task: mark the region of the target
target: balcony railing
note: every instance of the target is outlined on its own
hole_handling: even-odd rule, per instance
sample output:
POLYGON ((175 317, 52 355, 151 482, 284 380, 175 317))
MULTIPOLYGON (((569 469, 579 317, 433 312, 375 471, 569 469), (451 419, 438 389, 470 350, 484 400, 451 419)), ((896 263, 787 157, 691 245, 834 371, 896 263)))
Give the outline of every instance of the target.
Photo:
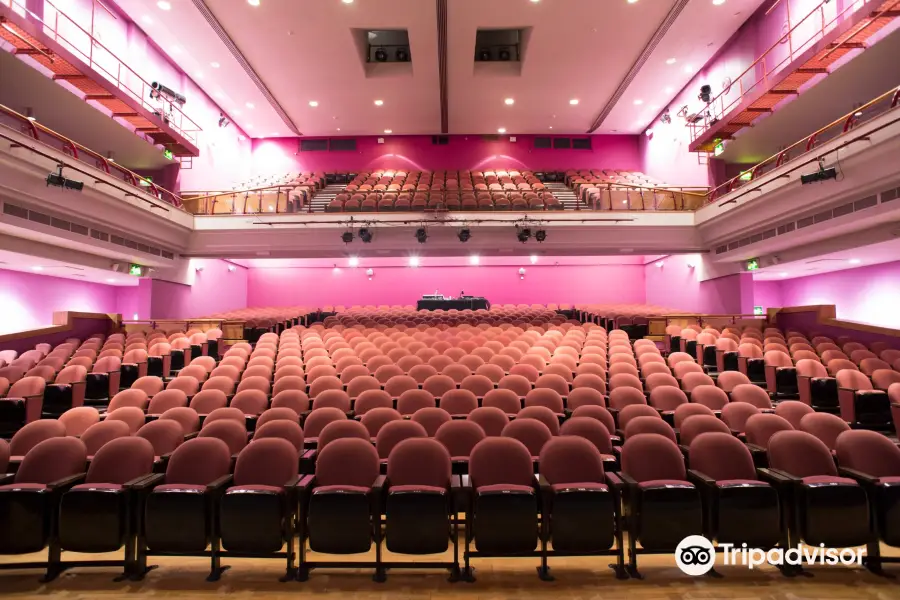
MULTIPOLYGON (((173 206, 181 208, 183 203, 180 196, 164 188, 92 150, 3 105, 0 105, 0 126, 17 131, 32 138, 41 144, 70 156, 74 160, 63 165, 87 174, 78 168, 78 163, 98 169, 128 185, 120 188, 129 193, 137 189, 173 206)), ((52 160, 58 160, 52 156, 31 148, 32 151, 52 160)), ((0 127, 0 136, 16 144, 13 138, 4 135, 0 127)))
POLYGON ((721 184, 710 191, 707 197, 707 203, 713 202, 725 195, 755 181, 765 174, 781 167, 789 162, 811 153, 824 144, 841 137, 850 135, 855 128, 864 123, 900 108, 900 86, 888 91, 792 144, 737 176, 721 184))

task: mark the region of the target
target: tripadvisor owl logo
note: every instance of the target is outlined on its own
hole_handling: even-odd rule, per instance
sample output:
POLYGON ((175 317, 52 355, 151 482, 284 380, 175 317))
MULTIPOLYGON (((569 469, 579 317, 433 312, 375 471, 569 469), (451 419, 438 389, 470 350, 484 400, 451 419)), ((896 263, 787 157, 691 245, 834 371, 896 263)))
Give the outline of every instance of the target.
POLYGON ((699 576, 708 573, 713 567, 715 563, 716 553, 714 546, 707 538, 697 535, 692 535, 683 539, 676 548, 675 555, 677 565, 683 573, 693 576, 699 576))

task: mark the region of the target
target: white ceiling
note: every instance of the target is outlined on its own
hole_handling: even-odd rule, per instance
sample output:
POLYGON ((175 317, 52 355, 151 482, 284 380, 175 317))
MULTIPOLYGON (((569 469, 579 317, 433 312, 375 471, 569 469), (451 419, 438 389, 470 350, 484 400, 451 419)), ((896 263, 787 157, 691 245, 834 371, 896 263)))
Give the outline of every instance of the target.
POLYGON ((138 277, 131 276, 126 273, 117 273, 107 269, 96 268, 84 265, 0 250, 0 269, 27 272, 42 275, 71 279, 120 287, 137 286, 139 281, 138 277))
POLYGON ((897 261, 900 260, 900 238, 884 242, 862 246, 856 248, 783 263, 759 269, 753 273, 754 280, 768 281, 787 280, 814 275, 897 261))
MULTIPOLYGON (((305 0, 262 0, 254 7, 245 0, 206 0, 206 5, 303 135, 352 135, 381 134, 388 128, 395 134, 434 134, 441 130, 436 4, 428 0, 305 0), (352 29, 407 29, 411 40, 412 74, 369 78, 351 33, 352 29)), ((512 133, 585 133, 677 0, 450 0, 448 4, 448 82, 449 134, 494 133, 501 127, 512 133), (520 75, 475 75, 474 40, 477 28, 531 28, 520 75), (505 97, 516 101, 511 107, 504 103, 505 97)), ((142 26, 152 39, 222 106, 231 118, 253 137, 293 135, 194 5, 201 0, 170 0, 171 10, 160 10, 152 0, 116 0, 130 18, 142 26)), ((702 66, 765 0, 728 0, 720 6, 709 0, 690 1, 597 132, 639 133, 653 117, 653 106, 665 106, 691 78, 684 65, 702 66), (675 65, 666 65, 667 58, 677 58, 675 65)))

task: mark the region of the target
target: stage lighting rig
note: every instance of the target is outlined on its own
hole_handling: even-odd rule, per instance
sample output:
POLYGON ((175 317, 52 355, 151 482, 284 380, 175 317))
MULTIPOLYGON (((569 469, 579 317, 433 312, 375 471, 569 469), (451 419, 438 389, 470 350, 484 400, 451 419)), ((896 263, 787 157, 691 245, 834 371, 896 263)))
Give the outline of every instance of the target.
POLYGON ((423 227, 421 227, 416 230, 415 235, 416 238, 419 244, 425 244, 428 237, 426 229, 423 227))
POLYGON ((366 228, 360 228, 358 232, 359 237, 363 243, 372 243, 373 235, 370 229, 366 228))
POLYGON ((524 228, 517 226, 517 239, 522 243, 526 243, 531 237, 531 228, 524 228))
POLYGON ((156 99, 160 98, 174 104, 182 106, 186 103, 186 97, 161 83, 155 81, 151 83, 150 99, 156 99))
POLYGON ((460 242, 464 243, 468 241, 471 237, 471 232, 469 228, 461 228, 458 233, 458 238, 460 242))
POLYGON ((83 182, 68 179, 62 175, 63 165, 59 164, 57 172, 48 174, 46 181, 47 186, 53 186, 78 191, 82 191, 84 186, 83 182))
POLYGON ((342 241, 346 244, 348 244, 352 242, 354 237, 352 232, 350 231, 345 231, 341 236, 342 241))
POLYGON ((535 232, 534 237, 537 242, 541 243, 545 241, 546 239, 546 231, 542 229, 540 229, 535 232))

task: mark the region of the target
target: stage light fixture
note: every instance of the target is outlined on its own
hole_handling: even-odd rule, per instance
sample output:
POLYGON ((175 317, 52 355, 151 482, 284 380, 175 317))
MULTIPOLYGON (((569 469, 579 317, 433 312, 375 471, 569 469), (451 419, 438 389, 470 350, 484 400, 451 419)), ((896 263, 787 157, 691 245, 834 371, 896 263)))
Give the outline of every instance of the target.
POLYGON ((540 229, 536 231, 534 236, 536 241, 540 243, 544 242, 546 239, 546 231, 542 229, 540 229))
POLYGON ((490 61, 491 59, 491 54, 489 50, 487 49, 483 49, 479 51, 478 56, 478 60, 483 61, 490 61))
POLYGON ((367 228, 360 228, 358 232, 359 237, 363 243, 371 243, 373 236, 372 232, 367 228))
POLYGON ((521 243, 525 243, 529 240, 531 236, 531 232, 530 228, 521 228, 517 226, 517 238, 521 243))
POLYGON ((375 58, 377 62, 385 62, 389 59, 387 53, 383 48, 379 48, 375 53, 375 58))
POLYGON ((417 238, 418 243, 422 244, 426 243, 427 237, 428 237, 426 229, 421 227, 416 230, 415 234, 416 240, 417 238))
POLYGON ((220 116, 218 121, 218 125, 220 128, 224 128, 231 124, 230 123, 230 122, 224 114, 220 112, 220 116))
POLYGON ((398 48, 395 54, 397 62, 409 62, 409 55, 408 51, 404 48, 398 48))
POLYGON ((48 174, 46 181, 47 186, 53 186, 78 191, 82 191, 84 186, 83 182, 68 179, 62 175, 63 165, 59 164, 57 172, 48 174))
POLYGON ((150 98, 152 99, 161 98, 170 102, 183 106, 186 102, 186 97, 161 83, 154 81, 151 85, 150 98))
POLYGON ((355 256, 351 256, 348 261, 349 266, 353 268, 357 267, 359 264, 359 258, 355 256))
POLYGON ((469 228, 461 228, 458 233, 458 238, 460 242, 464 243, 468 241, 471 237, 471 232, 469 228))
POLYGON ((343 233, 342 233, 341 237, 342 241, 346 244, 348 244, 352 242, 354 237, 352 232, 351 231, 347 231, 343 233))
POLYGON ((665 109, 660 117, 660 121, 664 124, 670 124, 671 122, 671 117, 668 109, 665 109))
POLYGON ((509 50, 504 48, 500 50, 498 54, 499 60, 503 61, 507 61, 511 60, 511 54, 509 50))
POLYGON ((709 104, 711 101, 711 95, 712 89, 710 85, 706 84, 701 86, 700 93, 698 97, 700 100, 706 104, 709 104))

